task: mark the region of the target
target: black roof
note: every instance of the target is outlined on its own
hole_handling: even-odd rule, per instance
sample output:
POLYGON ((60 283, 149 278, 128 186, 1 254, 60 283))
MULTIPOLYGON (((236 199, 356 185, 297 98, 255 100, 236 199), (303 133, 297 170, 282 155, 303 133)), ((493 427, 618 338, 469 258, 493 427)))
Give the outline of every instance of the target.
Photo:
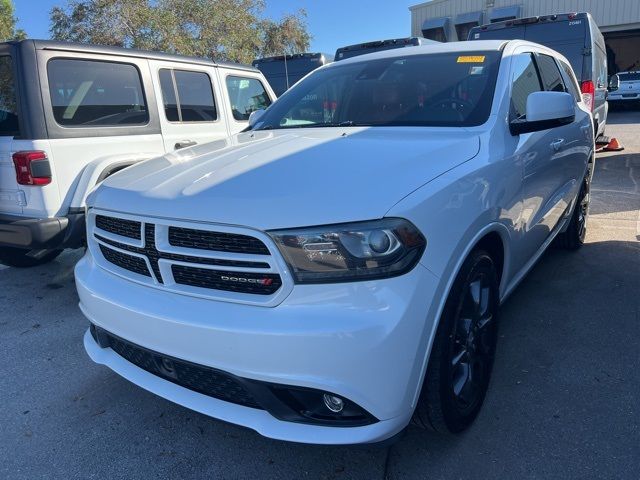
POLYGON ((70 42, 65 42, 50 40, 45 40, 27 39, 27 40, 4 42, 6 43, 16 45, 31 43, 35 49, 42 50, 52 50, 72 52, 83 52, 90 53, 151 59, 175 62, 212 66, 218 66, 228 68, 255 72, 259 71, 251 66, 238 63, 222 61, 216 61, 205 58, 171 54, 154 51, 141 50, 129 48, 98 45, 70 42))
POLYGON ((331 61, 333 60, 333 55, 329 54, 321 53, 300 53, 296 54, 291 54, 276 56, 268 57, 264 57, 256 59, 251 63, 254 65, 260 63, 278 61, 283 61, 286 57, 287 61, 305 58, 319 58, 323 56, 328 60, 331 61))
POLYGON ((565 13, 527 17, 505 20, 486 24, 474 27, 472 31, 483 30, 492 30, 501 29, 506 27, 526 25, 536 23, 536 24, 548 22, 572 20, 575 19, 584 19, 589 18, 589 13, 585 12, 573 12, 571 13, 565 13))

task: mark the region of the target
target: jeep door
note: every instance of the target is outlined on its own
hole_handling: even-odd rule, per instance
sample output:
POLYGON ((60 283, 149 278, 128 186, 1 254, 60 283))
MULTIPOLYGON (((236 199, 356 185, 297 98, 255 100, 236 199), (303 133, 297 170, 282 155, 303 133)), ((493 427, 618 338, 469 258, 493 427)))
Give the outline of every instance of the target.
POLYGON ((153 73, 156 95, 159 100, 158 105, 165 151, 168 152, 229 137, 229 116, 226 110, 221 107, 221 90, 214 66, 191 64, 180 64, 173 62, 152 60, 150 63, 153 73))

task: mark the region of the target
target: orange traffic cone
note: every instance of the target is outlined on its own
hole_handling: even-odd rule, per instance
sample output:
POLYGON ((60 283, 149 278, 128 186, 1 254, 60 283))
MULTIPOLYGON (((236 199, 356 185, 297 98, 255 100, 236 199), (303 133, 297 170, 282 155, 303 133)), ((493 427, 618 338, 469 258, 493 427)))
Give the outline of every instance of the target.
POLYGON ((622 151, 625 149, 616 138, 611 138, 610 141, 607 146, 603 148, 603 151, 612 152, 622 151))

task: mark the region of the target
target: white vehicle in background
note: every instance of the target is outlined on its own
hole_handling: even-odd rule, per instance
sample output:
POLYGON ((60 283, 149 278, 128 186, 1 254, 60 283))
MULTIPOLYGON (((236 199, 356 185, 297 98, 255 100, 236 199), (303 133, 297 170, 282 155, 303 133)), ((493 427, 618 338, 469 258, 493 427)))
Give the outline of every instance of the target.
POLYGON ((609 95, 608 100, 613 105, 638 105, 640 102, 640 71, 633 71, 629 72, 621 72, 613 76, 610 81, 609 95))
POLYGON ((143 388, 196 411, 251 428, 271 438, 308 443, 341 444, 385 441, 402 431, 412 419, 441 432, 461 432, 477 417, 489 385, 497 339, 498 309, 555 238, 566 248, 578 249, 585 239, 595 145, 592 117, 566 59, 552 49, 520 40, 464 42, 403 48, 359 56, 322 67, 301 80, 267 110, 253 113, 249 132, 138 164, 105 180, 87 199, 87 251, 74 270, 82 312, 91 321, 83 342, 90 357, 143 388))
POLYGON ((65 248, 80 247, 84 242, 84 208, 86 195, 96 184, 116 172, 137 162, 183 148, 226 138, 245 129, 251 112, 267 107, 276 98, 261 73, 252 67, 202 59, 127 49, 34 40, 0 43, 0 263, 18 267, 34 266, 52 260, 65 248))

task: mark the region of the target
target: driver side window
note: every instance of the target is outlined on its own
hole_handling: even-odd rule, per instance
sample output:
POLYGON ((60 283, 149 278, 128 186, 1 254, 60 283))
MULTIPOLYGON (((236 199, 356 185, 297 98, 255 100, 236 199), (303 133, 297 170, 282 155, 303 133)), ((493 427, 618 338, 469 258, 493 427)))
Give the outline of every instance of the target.
POLYGON ((533 57, 531 53, 517 55, 514 59, 513 64, 512 89, 511 98, 511 119, 525 119, 527 99, 531 93, 543 91, 542 85, 540 79, 533 57))

